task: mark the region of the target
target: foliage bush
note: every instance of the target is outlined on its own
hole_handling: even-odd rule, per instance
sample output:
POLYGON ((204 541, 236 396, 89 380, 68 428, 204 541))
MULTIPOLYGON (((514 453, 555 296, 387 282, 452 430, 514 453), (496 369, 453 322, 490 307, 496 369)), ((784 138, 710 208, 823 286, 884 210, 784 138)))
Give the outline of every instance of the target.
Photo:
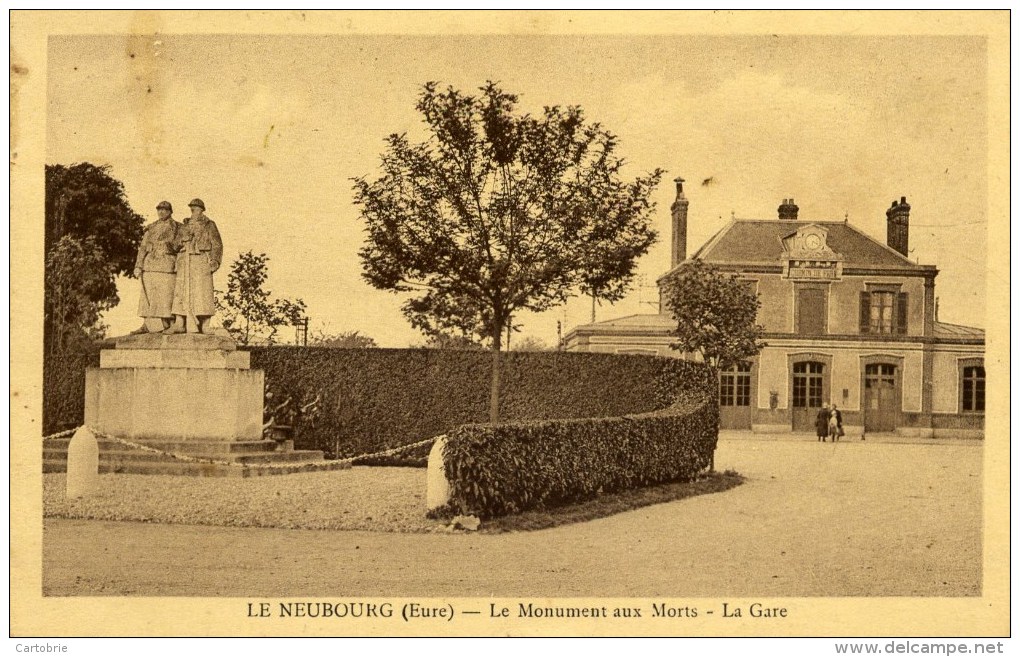
POLYGON ((684 361, 663 362, 657 385, 658 402, 671 404, 650 413, 626 416, 460 426, 449 432, 443 460, 451 487, 451 511, 484 518, 578 502, 601 494, 654 484, 690 480, 711 464, 718 436, 719 412, 711 370, 704 366, 684 361))

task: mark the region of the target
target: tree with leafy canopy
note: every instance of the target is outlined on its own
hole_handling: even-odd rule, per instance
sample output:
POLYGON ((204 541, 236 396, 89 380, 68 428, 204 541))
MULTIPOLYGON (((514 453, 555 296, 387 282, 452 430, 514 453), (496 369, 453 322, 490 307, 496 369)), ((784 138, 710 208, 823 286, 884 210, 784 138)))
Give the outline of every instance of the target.
POLYGON ((360 252, 366 280, 376 288, 417 294, 401 308, 412 324, 427 334, 470 335, 487 342, 492 354, 490 421, 498 422, 501 338, 512 316, 523 310, 542 312, 580 293, 611 301, 621 298, 633 277, 636 259, 647 252, 657 235, 650 225, 651 194, 664 173, 660 169, 631 180, 623 180, 624 160, 617 154, 618 138, 599 124, 587 121, 580 107, 546 106, 540 115, 517 114, 518 98, 489 81, 475 96, 429 82, 423 88, 416 106, 423 118, 427 134, 425 141, 414 144, 405 133, 388 136, 378 179, 355 178, 355 200, 367 225, 367 242, 360 252))
POLYGON ((45 165, 45 212, 44 245, 45 258, 44 337, 47 353, 62 352, 79 340, 102 337, 106 329, 98 322, 102 312, 115 306, 119 301, 116 283, 117 276, 132 274, 136 254, 143 232, 143 218, 133 211, 126 199, 123 184, 110 175, 110 167, 81 163, 72 165, 45 165))
POLYGON ((50 353, 61 353, 81 346, 88 341, 103 338, 106 327, 99 322, 102 312, 113 307, 118 300, 112 266, 92 237, 82 239, 66 236, 59 240, 46 259, 44 282, 46 314, 47 344, 50 353))
POLYGON ((265 287, 269 276, 268 265, 269 257, 264 253, 256 255, 251 250, 240 254, 232 264, 228 275, 226 292, 217 294, 217 301, 222 317, 221 321, 224 328, 242 345, 262 344, 273 345, 279 328, 285 326, 293 326, 304 320, 306 307, 302 299, 274 299, 265 287))
POLYGON ((704 361, 718 369, 727 368, 759 353, 766 344, 761 341, 765 329, 756 323, 760 300, 747 283, 730 274, 722 273, 714 267, 699 260, 689 260, 670 274, 661 284, 666 305, 677 322, 676 342, 669 346, 683 352, 700 354, 704 361))

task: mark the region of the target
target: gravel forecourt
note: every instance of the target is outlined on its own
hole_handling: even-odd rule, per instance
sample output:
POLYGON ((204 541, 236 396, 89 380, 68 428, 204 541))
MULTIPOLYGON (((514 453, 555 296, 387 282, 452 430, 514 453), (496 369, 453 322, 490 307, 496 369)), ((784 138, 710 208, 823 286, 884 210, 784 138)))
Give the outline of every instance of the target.
POLYGON ((747 482, 728 491, 651 506, 592 521, 531 532, 485 535, 449 532, 442 524, 423 518, 424 470, 372 468, 249 479, 209 480, 180 477, 103 475, 104 492, 85 502, 62 501, 63 476, 44 476, 43 591, 45 595, 240 596, 422 595, 439 596, 977 596, 982 592, 982 442, 819 442, 801 437, 770 439, 724 436, 717 451, 716 468, 737 470, 747 482), (146 522, 109 522, 112 517, 146 522))

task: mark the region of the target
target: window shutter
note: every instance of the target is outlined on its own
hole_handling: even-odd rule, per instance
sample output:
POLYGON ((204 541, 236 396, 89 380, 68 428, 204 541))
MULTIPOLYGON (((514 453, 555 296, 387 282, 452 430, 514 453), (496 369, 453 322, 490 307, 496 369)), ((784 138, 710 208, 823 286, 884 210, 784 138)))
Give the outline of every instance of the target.
POLYGON ((860 333, 865 334, 869 333, 870 317, 870 294, 866 291, 860 292, 860 333))
POLYGON ((900 292, 897 297, 896 334, 907 334, 908 330, 908 293, 904 292, 900 292))

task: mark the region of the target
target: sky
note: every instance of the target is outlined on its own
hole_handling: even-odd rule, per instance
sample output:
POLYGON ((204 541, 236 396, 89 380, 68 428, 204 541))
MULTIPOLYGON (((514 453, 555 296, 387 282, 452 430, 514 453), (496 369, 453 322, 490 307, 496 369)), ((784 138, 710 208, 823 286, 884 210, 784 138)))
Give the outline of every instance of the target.
MULTIPOLYGON (((225 242, 224 267, 216 276, 216 288, 225 288, 227 268, 240 251, 268 254, 272 294, 306 301, 312 332, 359 331, 389 348, 423 343, 398 310, 404 297, 372 288, 362 279, 358 251, 364 240, 363 224, 353 200, 351 178, 376 175, 384 138, 391 133, 421 134, 421 118, 413 108, 423 83, 432 80, 469 91, 492 79, 520 97, 522 111, 537 112, 545 105, 581 105, 587 117, 617 134, 631 179, 659 167, 668 172, 653 197, 658 206, 651 217, 661 239, 639 263, 639 279, 627 300, 597 308, 597 320, 656 311, 655 279, 669 268, 670 205, 676 193, 671 178, 684 176, 689 208, 688 249, 691 253, 732 218, 773 218, 783 198, 794 198, 803 220, 847 220, 884 243, 886 209, 903 195, 911 203, 910 258, 940 268, 936 284, 941 321, 985 327, 988 132, 985 40, 978 37, 921 36, 463 35, 141 35, 127 36, 52 36, 48 45, 47 164, 109 164, 133 208, 151 222, 158 201, 169 200, 182 220, 191 197, 202 197, 225 242)), ((558 320, 566 331, 591 319, 591 300, 580 298, 541 315, 521 316, 521 333, 555 345, 558 320)), ((119 280, 121 304, 104 317, 113 336, 137 328, 137 280, 119 280)))

